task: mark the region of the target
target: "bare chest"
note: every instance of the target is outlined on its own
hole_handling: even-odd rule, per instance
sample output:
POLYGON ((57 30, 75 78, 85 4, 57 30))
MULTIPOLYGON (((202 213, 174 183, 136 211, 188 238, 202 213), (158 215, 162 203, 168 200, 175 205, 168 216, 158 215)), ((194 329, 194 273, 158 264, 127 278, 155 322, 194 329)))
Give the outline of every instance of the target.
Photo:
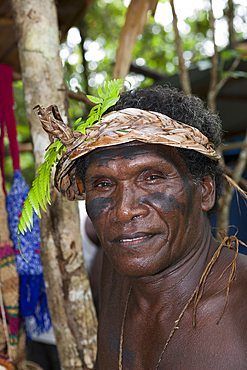
POLYGON ((222 369, 233 370, 238 369, 242 370, 246 369, 247 357, 247 350, 245 344, 247 340, 247 334, 240 327, 246 327, 245 318, 241 317, 233 317, 230 312, 225 314, 218 325, 217 322, 219 315, 219 310, 215 310, 213 301, 211 305, 207 305, 198 310, 196 327, 192 327, 192 310, 188 309, 180 321, 177 328, 173 332, 176 316, 171 317, 164 322, 157 320, 151 315, 141 322, 138 320, 131 320, 131 316, 127 315, 124 329, 121 335, 122 322, 121 318, 113 317, 115 315, 108 316, 108 321, 99 327, 99 358, 100 370, 115 370, 120 369, 119 364, 119 358, 122 364, 122 370, 169 370, 173 369, 182 370, 209 370, 207 369, 216 370, 222 369))

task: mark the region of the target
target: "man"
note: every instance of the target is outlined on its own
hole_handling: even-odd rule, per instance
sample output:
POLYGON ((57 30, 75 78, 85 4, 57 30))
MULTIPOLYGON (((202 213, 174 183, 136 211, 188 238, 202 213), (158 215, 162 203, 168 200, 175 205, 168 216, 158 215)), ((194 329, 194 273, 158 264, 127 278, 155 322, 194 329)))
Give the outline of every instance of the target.
POLYGON ((98 356, 96 368, 102 370, 139 370, 170 369, 192 370, 247 369, 247 329, 245 292, 247 288, 247 265, 245 256, 236 256, 231 240, 226 237, 220 246, 211 233, 210 216, 216 209, 220 192, 222 169, 213 146, 218 147, 221 137, 220 120, 204 108, 200 100, 173 89, 158 87, 124 93, 113 109, 117 111, 106 116, 87 137, 83 145, 78 147, 57 168, 57 187, 69 198, 84 196, 86 200, 87 210, 104 250, 101 280, 101 292, 98 341, 98 356))

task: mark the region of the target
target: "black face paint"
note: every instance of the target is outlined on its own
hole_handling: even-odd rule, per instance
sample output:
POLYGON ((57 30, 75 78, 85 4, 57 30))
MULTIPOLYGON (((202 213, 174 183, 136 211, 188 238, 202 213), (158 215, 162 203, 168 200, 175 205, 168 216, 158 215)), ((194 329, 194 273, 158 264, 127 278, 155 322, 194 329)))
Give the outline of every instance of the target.
MULTIPOLYGON (((97 150, 94 151, 89 154, 89 158, 91 162, 96 160, 97 162, 97 166, 99 167, 107 165, 109 161, 111 161, 117 158, 120 158, 127 159, 131 160, 136 158, 136 146, 120 147, 114 147, 112 152, 109 148, 109 151, 104 153, 104 156, 102 156, 102 152, 101 151, 97 152, 97 150)), ((138 155, 142 154, 142 149, 140 149, 138 153, 138 155)), ((143 152, 144 156, 146 154, 146 150, 144 150, 143 152)))
POLYGON ((91 152, 90 152, 88 156, 89 160, 89 164, 93 162, 93 161, 97 161, 97 166, 99 167, 104 166, 113 158, 109 155, 110 156, 102 156, 102 153, 96 150, 91 152))
POLYGON ((94 199, 88 204, 86 206, 86 210, 90 219, 91 219, 93 223, 97 218, 101 216, 102 212, 106 209, 111 205, 113 204, 113 198, 97 197, 99 198, 94 199))
MULTIPOLYGON (((109 351, 111 352, 112 350, 113 349, 119 353, 120 341, 119 337, 114 333, 110 333, 108 336, 108 344, 107 346, 109 351)), ((123 362, 124 362, 131 367, 133 366, 131 366, 135 360, 136 356, 136 353, 133 351, 123 348, 123 362)))
MULTIPOLYGON (((164 155, 159 155, 163 158, 168 161, 175 167, 184 183, 187 197, 187 210, 186 214, 188 222, 189 224, 189 217, 191 213, 193 201, 192 203, 192 194, 191 187, 189 183, 188 179, 181 171, 176 164, 164 155)), ((181 156, 181 155, 177 153, 180 158, 181 156)), ((188 228, 188 223, 187 226, 188 228)))
POLYGON ((108 341, 107 346, 108 349, 111 353, 112 349, 113 349, 118 352, 119 351, 120 341, 119 336, 118 336, 113 332, 111 332, 107 337, 108 341))
POLYGON ((141 202, 147 202, 155 206, 157 206, 163 210, 167 213, 168 213, 172 210, 177 210, 183 215, 185 214, 186 206, 185 204, 180 202, 176 199, 174 195, 171 194, 167 196, 167 195, 161 192, 155 192, 155 193, 147 195, 143 197, 140 198, 141 202))
POLYGON ((192 203, 193 205, 192 198, 192 194, 191 187, 187 178, 183 174, 179 172, 180 175, 184 183, 185 187, 185 189, 187 197, 187 214, 186 214, 188 222, 187 223, 187 228, 189 223, 189 219, 192 209, 192 203))

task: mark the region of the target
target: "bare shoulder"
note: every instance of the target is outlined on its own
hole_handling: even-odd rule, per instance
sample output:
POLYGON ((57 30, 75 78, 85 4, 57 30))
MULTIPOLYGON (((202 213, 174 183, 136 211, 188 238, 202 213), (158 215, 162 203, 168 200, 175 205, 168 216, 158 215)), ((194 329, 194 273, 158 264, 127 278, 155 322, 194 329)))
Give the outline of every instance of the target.
MULTIPOLYGON (((231 306, 234 311, 235 315, 246 316, 247 296, 246 291, 247 293, 247 256, 239 253, 236 259, 236 268, 234 277, 230 285, 229 298, 229 306, 231 306)), ((235 252, 230 250, 226 250, 225 255, 227 258, 227 264, 230 264, 234 260, 235 252)), ((245 328, 247 329, 247 320, 244 320, 245 324, 245 328)), ((231 265, 228 270, 230 274, 231 265)))
POLYGON ((239 253, 236 258, 234 251, 227 248, 223 248, 217 261, 212 269, 211 280, 209 277, 209 288, 205 293, 204 297, 206 304, 205 306, 211 316, 214 315, 217 323, 220 317, 222 317, 220 326, 226 330, 240 334, 247 342, 247 317, 246 313, 247 301, 247 256, 239 253))
POLYGON ((236 263, 236 270, 235 279, 234 281, 236 282, 237 288, 239 294, 243 299, 245 310, 246 312, 247 298, 247 293, 246 295, 247 289, 247 255, 239 254, 238 255, 236 263))
MULTIPOLYGON (((246 255, 239 253, 236 259, 236 268, 235 279, 238 283, 239 289, 243 289, 245 293, 246 294, 247 282, 247 255, 246 255)), ((231 252, 235 253, 233 251, 229 251, 231 252)), ((246 295, 246 299, 247 299, 247 295, 246 295)))
MULTIPOLYGON (((243 284, 247 284, 247 255, 246 255, 239 253, 238 252, 236 259, 236 268, 235 279, 239 280, 239 283, 241 280, 243 284)), ((233 262, 236 255, 235 256, 235 251, 231 250, 227 248, 223 248, 222 252, 224 264, 230 264, 233 262)))

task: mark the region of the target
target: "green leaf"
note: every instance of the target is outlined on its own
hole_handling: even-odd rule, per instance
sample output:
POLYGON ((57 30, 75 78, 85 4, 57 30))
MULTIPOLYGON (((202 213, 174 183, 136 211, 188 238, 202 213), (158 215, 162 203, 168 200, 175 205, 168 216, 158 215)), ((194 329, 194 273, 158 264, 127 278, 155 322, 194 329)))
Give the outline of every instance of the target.
POLYGON ((26 231, 27 231, 26 224, 23 217, 21 218, 20 218, 18 226, 18 233, 19 231, 23 234, 23 236, 26 231))
POLYGON ((102 98, 98 98, 91 95, 86 95, 88 99, 92 102, 96 104, 102 103, 103 99, 102 98))
POLYGON ((110 82, 107 83, 105 80, 104 84, 104 88, 106 95, 108 94, 109 90, 110 82))
POLYGON ((234 58, 235 54, 234 56, 233 50, 225 50, 223 51, 222 51, 220 55, 221 55, 221 58, 225 61, 229 60, 234 58))
POLYGON ((76 131, 78 131, 84 134, 85 136, 85 132, 86 128, 85 124, 83 124, 79 126, 76 128, 76 131))
POLYGON ((73 126, 73 128, 75 128, 79 125, 82 120, 81 116, 80 118, 78 118, 75 122, 73 126))
POLYGON ((20 240, 19 242, 20 233, 18 228, 17 236, 18 248, 23 259, 28 263, 29 263, 24 257, 21 250, 20 245, 20 240))
POLYGON ((110 107, 116 104, 116 102, 120 99, 118 98, 114 97, 116 98, 112 98, 107 101, 102 108, 101 114, 102 114, 110 107))
POLYGON ((106 95, 102 90, 101 86, 99 84, 98 89, 98 95, 102 98, 104 99, 106 95))
POLYGON ((30 197, 29 195, 29 199, 30 203, 34 210, 37 215, 41 218, 41 215, 39 207, 39 203, 36 197, 34 196, 35 197, 30 197))

